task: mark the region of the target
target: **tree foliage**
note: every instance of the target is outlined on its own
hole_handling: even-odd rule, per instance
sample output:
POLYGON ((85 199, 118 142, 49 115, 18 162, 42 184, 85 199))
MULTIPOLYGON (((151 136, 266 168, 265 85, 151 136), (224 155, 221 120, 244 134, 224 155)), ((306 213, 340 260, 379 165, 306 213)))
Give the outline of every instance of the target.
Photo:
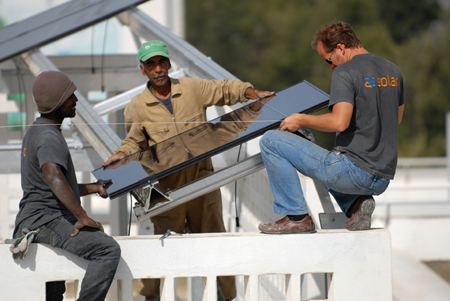
MULTIPOLYGON (((450 53, 450 20, 444 12, 439 15, 439 7, 437 0, 391 1, 339 0, 335 1, 315 0, 253 0, 239 1, 217 0, 190 0, 186 2, 187 14, 187 40, 201 51, 242 80, 251 82, 259 89, 278 91, 302 80, 306 80, 328 93, 332 74, 327 65, 310 46, 313 35, 320 26, 334 20, 342 20, 350 23, 368 51, 392 61, 400 67, 404 76, 406 101, 404 119, 400 127, 399 152, 400 156, 445 156, 445 114, 449 110, 450 88, 450 70, 447 66, 450 53)), ((333 136, 322 134, 315 134, 320 144, 331 147, 334 141, 333 136)))
POLYGON ((394 1, 390 0, 378 0, 378 8, 379 16, 390 29, 390 32, 394 40, 399 43, 402 43, 406 41, 410 38, 416 36, 421 33, 434 21, 438 18, 440 9, 439 4, 437 0, 398 0, 394 1))

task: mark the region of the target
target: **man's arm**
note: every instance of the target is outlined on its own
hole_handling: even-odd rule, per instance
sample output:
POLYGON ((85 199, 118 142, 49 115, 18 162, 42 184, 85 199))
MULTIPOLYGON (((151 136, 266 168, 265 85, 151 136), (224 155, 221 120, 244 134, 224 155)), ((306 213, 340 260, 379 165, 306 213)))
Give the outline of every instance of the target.
POLYGON ((82 184, 78 184, 79 192, 80 192, 80 196, 84 196, 95 193, 98 193, 98 195, 104 198, 107 198, 108 196, 106 189, 112 185, 112 181, 110 180, 105 180, 99 179, 96 183, 82 184))
POLYGON ((345 102, 341 102, 333 105, 333 112, 321 115, 315 115, 301 114, 297 113, 290 116, 284 119, 280 126, 281 130, 285 131, 294 132, 298 130, 303 127, 306 127, 314 129, 325 132, 341 132, 346 130, 350 124, 351 119, 353 112, 353 105, 349 103, 345 102))
POLYGON ((404 103, 403 105, 399 106, 398 115, 398 124, 400 124, 402 120, 404 109, 404 103))
POLYGON ((86 212, 82 207, 67 181, 59 165, 55 163, 47 163, 42 166, 42 170, 47 181, 51 189, 58 199, 74 214, 78 221, 75 224, 75 229, 71 236, 76 236, 81 228, 88 226, 93 228, 97 228, 104 231, 102 225, 88 217, 86 212))

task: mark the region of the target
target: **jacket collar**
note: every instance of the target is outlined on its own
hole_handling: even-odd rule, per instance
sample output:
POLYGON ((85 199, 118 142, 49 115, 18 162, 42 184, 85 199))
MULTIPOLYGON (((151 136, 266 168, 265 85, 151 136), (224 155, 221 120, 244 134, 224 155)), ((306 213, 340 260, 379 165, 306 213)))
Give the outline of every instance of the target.
MULTIPOLYGON (((181 85, 179 79, 170 78, 171 86, 171 97, 177 96, 182 94, 182 90, 181 85)), ((144 92, 146 97, 146 103, 149 104, 157 102, 159 102, 159 101, 153 94, 149 89, 148 85, 149 83, 147 82, 146 88, 144 92)))

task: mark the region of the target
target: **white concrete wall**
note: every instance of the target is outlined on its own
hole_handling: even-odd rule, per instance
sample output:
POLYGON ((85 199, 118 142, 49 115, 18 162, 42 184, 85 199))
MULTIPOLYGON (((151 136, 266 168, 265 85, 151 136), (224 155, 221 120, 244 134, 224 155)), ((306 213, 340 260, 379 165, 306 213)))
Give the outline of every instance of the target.
MULTIPOLYGON (((270 235, 255 233, 189 234, 167 237, 162 243, 158 236, 116 237, 122 249, 122 257, 116 276, 115 291, 110 292, 108 300, 133 300, 132 280, 143 278, 163 278, 162 287, 162 300, 170 301, 175 300, 175 279, 190 277, 201 277, 204 283, 203 300, 217 300, 216 277, 220 275, 236 275, 244 278, 244 286, 238 290, 238 300, 280 300, 279 298, 263 299, 260 295, 260 285, 267 285, 261 277, 265 275, 281 275, 284 279, 284 289, 278 293, 282 295, 281 300, 310 300, 311 296, 307 296, 301 289, 302 275, 309 274, 327 274, 331 276, 327 300, 342 301, 392 301, 392 283, 390 233, 386 230, 377 230, 354 232, 343 230, 324 230, 314 234, 270 235)), ((41 244, 32 244, 25 260, 13 260, 8 245, 0 244, 0 258, 2 258, 2 273, 0 273, 0 283, 4 283, 0 292, 0 300, 44 300, 46 281, 76 280, 80 283, 88 262, 61 250, 52 248, 41 244)))
MULTIPOLYGON (((415 166, 409 166, 401 161, 396 176, 385 193, 375 197, 376 205, 371 227, 378 228, 387 228, 391 233, 393 251, 397 254, 405 254, 405 257, 399 256, 393 256, 394 301, 450 300, 450 285, 421 261, 450 261, 450 210, 448 172, 443 158, 436 159, 418 158, 412 160, 415 166), (421 294, 404 293, 411 287, 420 288, 421 294), (431 159, 433 167, 426 167, 431 159)), ((265 169, 257 173, 243 179, 238 183, 238 204, 241 227, 240 231, 256 231, 257 225, 261 222, 274 221, 281 217, 273 213, 272 204, 273 200, 265 169)), ((301 175, 301 182, 304 189, 308 206, 316 225, 320 225, 317 214, 322 211, 312 180, 301 175)), ((227 215, 234 219, 234 203, 227 200, 223 204, 228 211, 227 215)), ((228 187, 227 195, 233 199, 232 187, 228 187)), ((229 225, 234 229, 234 220, 229 218, 229 225)), ((276 285, 277 290, 281 291, 282 285, 276 285)), ((335 210, 340 210, 335 203, 335 210)))

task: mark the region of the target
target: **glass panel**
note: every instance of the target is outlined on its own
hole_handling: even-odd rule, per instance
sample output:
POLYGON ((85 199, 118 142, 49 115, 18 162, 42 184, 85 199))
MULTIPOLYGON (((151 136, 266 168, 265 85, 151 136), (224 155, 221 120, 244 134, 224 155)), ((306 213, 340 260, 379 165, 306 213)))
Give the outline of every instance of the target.
POLYGON ((129 163, 116 168, 98 168, 92 172, 97 179, 111 179, 113 183, 108 189, 110 199, 158 180, 175 172, 241 144, 261 135, 269 129, 276 129, 284 118, 298 112, 311 113, 326 106, 330 96, 305 81, 300 83, 278 92, 274 96, 253 102, 229 113, 195 127, 174 137, 153 145, 127 157, 129 163))

